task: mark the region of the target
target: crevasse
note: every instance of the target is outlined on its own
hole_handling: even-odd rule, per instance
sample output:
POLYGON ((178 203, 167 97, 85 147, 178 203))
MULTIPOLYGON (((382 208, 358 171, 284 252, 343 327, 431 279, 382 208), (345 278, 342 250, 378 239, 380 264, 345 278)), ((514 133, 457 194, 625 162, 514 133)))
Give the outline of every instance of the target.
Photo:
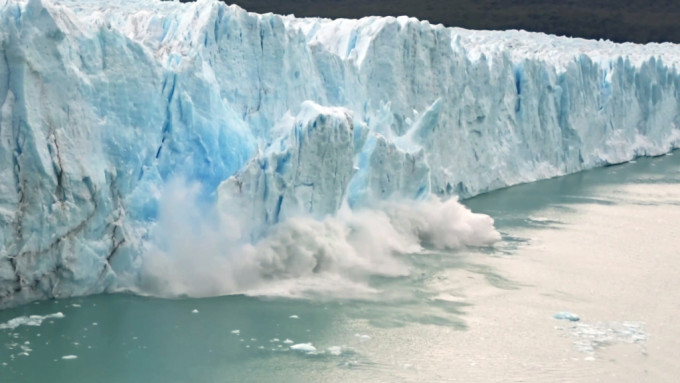
POLYGON ((98 293, 131 284, 158 219, 160 202, 168 182, 178 178, 201 184, 197 199, 223 212, 236 211, 249 219, 241 235, 254 242, 271 226, 299 215, 321 218, 344 208, 358 209, 389 199, 425 199, 428 195, 469 197, 490 190, 628 160, 640 155, 660 155, 680 145, 680 47, 672 44, 617 44, 514 31, 494 32, 446 28, 407 17, 352 20, 297 19, 292 16, 258 15, 211 0, 188 4, 147 0, 0 0, 0 308, 36 299, 98 293))

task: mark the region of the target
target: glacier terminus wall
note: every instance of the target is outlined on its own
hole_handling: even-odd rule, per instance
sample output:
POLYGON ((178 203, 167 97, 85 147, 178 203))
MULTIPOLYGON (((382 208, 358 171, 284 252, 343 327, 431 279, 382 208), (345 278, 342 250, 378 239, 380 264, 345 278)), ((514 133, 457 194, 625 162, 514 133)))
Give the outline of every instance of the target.
MULTIPOLYGON (((148 0, 0 0, 0 308, 41 299, 141 288, 149 281, 139 276, 146 254, 154 251, 170 189, 168 185, 180 184, 207 221, 223 215, 239 218, 224 234, 244 250, 229 257, 255 257, 260 278, 302 277, 310 259, 310 274, 344 261, 334 258, 321 262, 316 252, 303 262, 293 256, 281 260, 258 245, 283 223, 301 217, 323 223, 334 234, 335 221, 322 221, 346 211, 379 208, 398 231, 404 228, 394 218, 398 208, 385 208, 384 201, 464 198, 495 189, 626 161, 642 155, 660 155, 680 146, 680 47, 672 44, 618 44, 515 31, 497 32, 449 28, 406 17, 351 20, 297 19, 293 16, 259 15, 212 0, 186 4, 148 0)), ((237 291, 239 284, 213 293, 237 291)), ((491 235, 470 243, 487 243, 491 235)), ((441 242, 428 235, 427 243, 441 242)))

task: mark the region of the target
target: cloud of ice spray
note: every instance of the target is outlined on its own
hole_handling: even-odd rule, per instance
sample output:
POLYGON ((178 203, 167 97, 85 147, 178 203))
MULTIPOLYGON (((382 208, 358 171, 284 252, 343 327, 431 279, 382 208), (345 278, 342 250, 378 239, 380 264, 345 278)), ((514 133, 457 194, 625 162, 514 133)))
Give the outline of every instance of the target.
POLYGON ((302 216, 289 219, 270 228, 264 237, 251 244, 242 240, 244 227, 249 227, 248 215, 198 206, 196 202, 200 189, 198 185, 188 185, 182 182, 172 182, 165 188, 161 202, 160 217, 153 239, 145 251, 139 287, 142 293, 168 297, 182 296, 199 297, 234 294, 273 295, 302 297, 312 294, 354 296, 373 291, 366 281, 370 275, 397 276, 409 275, 409 266, 394 255, 419 252, 425 247, 440 249, 454 249, 463 246, 484 246, 499 241, 500 235, 493 227, 493 219, 486 215, 473 213, 455 199, 442 201, 435 197, 422 201, 385 201, 370 209, 343 209, 334 216, 318 219, 302 216))

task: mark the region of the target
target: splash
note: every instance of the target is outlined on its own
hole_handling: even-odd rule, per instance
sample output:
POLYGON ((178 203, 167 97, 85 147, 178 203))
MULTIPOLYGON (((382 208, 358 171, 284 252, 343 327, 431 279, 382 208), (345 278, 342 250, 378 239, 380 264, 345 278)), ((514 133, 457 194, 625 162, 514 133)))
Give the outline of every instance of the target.
POLYGON ((383 201, 372 208, 352 209, 345 207, 334 215, 321 218, 297 216, 273 226, 258 240, 248 241, 243 229, 249 225, 249 215, 218 212, 216 208, 201 206, 197 203, 200 187, 182 182, 174 182, 167 186, 161 200, 160 215, 153 240, 149 243, 143 257, 141 277, 138 286, 141 293, 166 297, 199 297, 238 294, 302 297, 313 295, 357 297, 377 292, 367 282, 369 277, 377 275, 390 277, 407 276, 411 268, 397 255, 418 253, 426 248, 454 249, 466 246, 487 246, 501 239, 493 225, 493 219, 486 215, 473 213, 454 198, 443 202, 434 196, 422 201, 383 201))

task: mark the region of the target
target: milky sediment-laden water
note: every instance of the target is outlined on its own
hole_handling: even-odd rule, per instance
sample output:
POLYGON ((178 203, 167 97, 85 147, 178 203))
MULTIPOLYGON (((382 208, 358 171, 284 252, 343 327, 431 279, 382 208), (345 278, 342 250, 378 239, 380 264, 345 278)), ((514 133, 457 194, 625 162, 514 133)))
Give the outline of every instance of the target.
POLYGON ((509 188, 462 201, 475 212, 490 214, 503 239, 494 246, 445 252, 429 251, 398 256, 410 268, 407 276, 371 277, 366 295, 342 298, 342 293, 326 294, 333 286, 305 299, 241 295, 199 299, 160 299, 121 294, 45 301, 0 311, 0 382, 263 382, 268 381, 333 382, 413 382, 417 381, 486 382, 671 382, 680 372, 676 357, 680 354, 680 229, 680 153, 669 155, 509 188))

